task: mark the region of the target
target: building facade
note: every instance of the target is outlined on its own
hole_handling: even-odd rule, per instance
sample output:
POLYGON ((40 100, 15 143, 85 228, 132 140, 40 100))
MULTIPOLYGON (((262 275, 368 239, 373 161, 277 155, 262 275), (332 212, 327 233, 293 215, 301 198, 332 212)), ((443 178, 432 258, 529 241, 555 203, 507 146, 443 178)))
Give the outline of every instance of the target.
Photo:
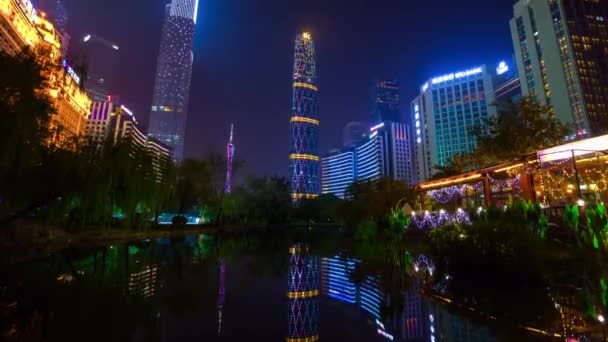
POLYGON ((318 94, 316 61, 314 43, 310 34, 306 32, 298 35, 295 41, 295 53, 293 73, 292 96, 292 105, 290 125, 291 135, 289 161, 290 159, 290 169, 291 195, 294 200, 317 197, 320 191, 319 172, 319 145, 318 94))
POLYGON ((505 61, 500 61, 496 69, 496 72, 494 77, 495 99, 498 110, 498 112, 511 110, 512 105, 520 102, 522 96, 519 75, 515 66, 515 62, 513 61, 509 63, 505 61))
POLYGON ((411 178, 413 183, 425 181, 433 176, 437 171, 434 167, 447 165, 451 157, 472 152, 477 145, 471 132, 473 127, 496 115, 495 94, 492 75, 484 65, 466 70, 448 74, 431 79, 422 86, 420 95, 411 102, 412 134, 415 145, 413 149, 414 154, 411 178))
POLYGON ((411 171, 411 144, 407 125, 402 123, 384 122, 369 129, 370 137, 364 142, 329 154, 323 157, 321 161, 322 187, 322 194, 332 194, 340 198, 348 197, 346 191, 351 184, 356 181, 373 181, 385 177, 403 181, 409 184, 412 180, 411 171))
POLYGON ((399 82, 396 80, 380 80, 374 83, 370 114, 370 125, 374 126, 386 121, 395 122, 402 122, 400 109, 399 82))
POLYGON ((42 15, 38 13, 29 0, 0 0, 0 49, 6 53, 14 55, 27 47, 39 58, 43 75, 47 80, 45 87, 41 90, 56 111, 51 116, 49 122, 49 145, 72 149, 78 144, 85 133, 86 127, 86 121, 92 100, 80 89, 80 76, 75 72, 66 59, 62 59, 62 46, 60 37, 56 31, 55 26, 42 15))
POLYGON ((87 78, 85 81, 85 89, 93 101, 98 102, 102 102, 107 100, 109 96, 116 95, 115 82, 119 59, 119 46, 95 34, 86 34, 82 40, 81 47, 81 52, 84 58, 87 62, 88 70, 87 78))
POLYGON ((94 102, 91 107, 91 112, 88 118, 86 132, 86 136, 88 143, 93 144, 101 148, 106 144, 116 144, 120 142, 130 142, 135 148, 147 151, 152 158, 152 162, 156 177, 159 182, 164 179, 164 174, 172 160, 172 152, 170 148, 156 139, 148 136, 140 130, 138 123, 132 111, 114 99, 114 101, 94 102))
POLYGON ((608 63, 606 59, 608 52, 608 2, 604 0, 587 1, 569 0, 555 0, 539 1, 519 0, 514 5, 514 15, 510 22, 511 32, 523 94, 533 96, 541 103, 551 105, 561 122, 574 124, 578 136, 607 134, 608 130, 608 63))
POLYGON ((332 194, 340 198, 344 198, 348 187, 356 180, 355 155, 355 148, 349 148, 349 149, 330 154, 322 158, 321 162, 322 178, 322 194, 332 194))
POLYGON ((174 156, 177 161, 182 161, 187 117, 193 60, 193 54, 192 50, 198 7, 198 0, 174 0, 166 6, 165 18, 162 30, 160 47, 153 94, 149 126, 149 135, 170 146, 174 152, 174 156))

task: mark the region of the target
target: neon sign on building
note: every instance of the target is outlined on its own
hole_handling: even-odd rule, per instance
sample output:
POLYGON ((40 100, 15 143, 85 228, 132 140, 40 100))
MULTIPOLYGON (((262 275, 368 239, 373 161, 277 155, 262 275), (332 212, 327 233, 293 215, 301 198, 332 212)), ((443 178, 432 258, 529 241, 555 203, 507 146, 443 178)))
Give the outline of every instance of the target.
POLYGON ((73 70, 65 58, 62 63, 65 70, 78 85, 80 85, 80 76, 73 70))
POLYGON ((449 81, 456 79, 458 79, 478 74, 483 73, 483 67, 478 67, 473 69, 472 69, 455 73, 448 74, 438 77, 433 78, 431 81, 432 85, 437 84, 449 81))

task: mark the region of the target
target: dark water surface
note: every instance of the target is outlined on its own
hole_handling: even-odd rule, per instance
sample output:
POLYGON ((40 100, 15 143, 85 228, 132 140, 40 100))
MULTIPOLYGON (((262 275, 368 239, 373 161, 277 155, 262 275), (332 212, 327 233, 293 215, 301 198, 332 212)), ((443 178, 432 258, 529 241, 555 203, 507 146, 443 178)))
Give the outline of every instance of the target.
MULTIPOLYGON (((408 272, 413 276, 403 277, 386 276, 381 264, 370 263, 328 246, 317 251, 307 243, 285 239, 270 240, 262 238, 221 238, 203 234, 111 245, 91 250, 70 250, 30 264, 14 266, 1 276, 0 296, 2 309, 0 326, 5 340, 96 341, 277 341, 300 342, 325 341, 449 341, 552 340, 548 337, 528 336, 514 337, 496 333, 493 324, 481 314, 468 314, 466 308, 455 309, 439 297, 421 295, 425 279, 431 275, 435 266, 425 254, 406 253, 405 269, 391 269, 391 274, 408 272)), ((435 287, 441 290, 441 282, 435 287)), ((522 311, 526 304, 522 299, 522 311)))

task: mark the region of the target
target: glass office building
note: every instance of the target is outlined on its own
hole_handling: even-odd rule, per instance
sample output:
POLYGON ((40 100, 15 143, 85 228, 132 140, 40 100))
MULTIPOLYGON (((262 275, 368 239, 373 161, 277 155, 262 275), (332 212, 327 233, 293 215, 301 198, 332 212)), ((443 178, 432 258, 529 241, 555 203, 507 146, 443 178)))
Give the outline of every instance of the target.
POLYGON ((154 87, 149 125, 149 135, 173 148, 175 159, 180 162, 183 158, 184 139, 186 127, 193 60, 193 54, 192 49, 193 45, 196 20, 198 9, 198 0, 172 0, 172 3, 166 6, 165 20, 163 26, 154 87))
POLYGON ((452 156, 472 152, 477 145, 471 132, 473 127, 496 115, 495 96, 492 75, 484 65, 432 78, 422 86, 420 95, 411 102, 412 134, 415 141, 412 178, 414 182, 420 182, 430 179, 436 172, 435 166, 443 166, 447 164, 452 156))

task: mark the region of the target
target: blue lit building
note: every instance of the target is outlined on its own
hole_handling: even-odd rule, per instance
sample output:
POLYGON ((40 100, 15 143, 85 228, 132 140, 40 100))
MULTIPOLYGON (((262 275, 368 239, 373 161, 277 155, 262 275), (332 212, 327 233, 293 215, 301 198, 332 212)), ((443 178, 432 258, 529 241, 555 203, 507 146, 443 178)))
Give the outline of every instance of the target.
POLYGON ((190 88, 193 60, 192 46, 193 47, 195 27, 198 9, 198 0, 174 0, 166 6, 165 18, 161 35, 161 40, 156 73, 149 124, 149 135, 170 146, 174 152, 174 156, 177 161, 181 161, 183 157, 184 140, 188 110, 190 88))
POLYGON ((470 129, 496 114, 494 85, 491 74, 484 65, 433 78, 422 86, 420 95, 411 102, 413 136, 416 143, 413 149, 415 155, 412 176, 414 182, 420 182, 430 179, 436 172, 435 166, 445 166, 452 156, 472 152, 476 144, 470 129))
POLYGON ((351 280, 351 276, 360 260, 356 259, 336 256, 329 258, 323 258, 321 267, 322 275, 323 294, 329 297, 348 303, 357 305, 376 319, 381 319, 381 308, 384 298, 377 276, 366 276, 362 282, 358 284, 351 280))
POLYGON ((323 157, 321 162, 322 176, 322 194, 332 194, 340 198, 344 198, 347 189, 355 180, 355 150, 351 148, 346 150, 342 151, 323 157))
POLYGON ((294 200, 317 197, 320 191, 319 172, 319 164, 320 160, 318 139, 319 135, 317 75, 314 43, 309 33, 306 32, 298 35, 295 41, 295 53, 293 73, 293 85, 292 106, 290 124, 291 132, 290 155, 290 169, 291 195, 294 200))
POLYGON ((348 259, 335 256, 336 257, 322 259, 322 284, 323 293, 329 297, 343 301, 351 304, 355 304, 357 299, 357 289, 356 285, 350 278, 352 273, 355 269, 355 265, 359 262, 354 259, 348 259))
POLYGON ((401 180, 409 184, 413 183, 411 173, 412 163, 411 139, 408 126, 402 123, 384 122, 371 128, 369 138, 364 142, 324 156, 321 163, 322 185, 322 193, 334 195, 341 198, 345 197, 347 188, 355 181, 373 181, 383 177, 389 177, 395 180, 401 180))

